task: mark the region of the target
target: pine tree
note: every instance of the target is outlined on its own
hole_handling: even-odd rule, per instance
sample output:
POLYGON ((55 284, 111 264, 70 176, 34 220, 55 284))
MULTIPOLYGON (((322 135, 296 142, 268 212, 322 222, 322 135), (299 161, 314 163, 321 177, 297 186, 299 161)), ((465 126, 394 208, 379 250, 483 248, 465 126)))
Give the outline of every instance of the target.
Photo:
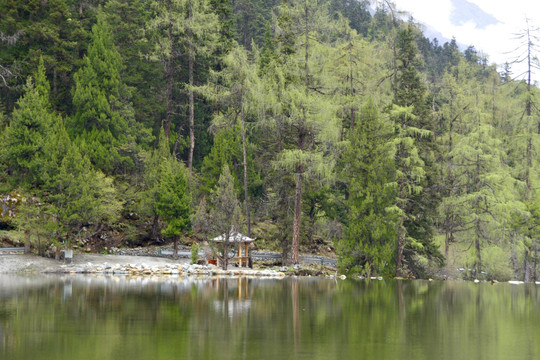
POLYGON ((422 271, 414 259, 415 255, 419 253, 425 255, 429 258, 440 259, 441 255, 433 243, 433 223, 435 219, 435 212, 439 199, 436 183, 437 174, 435 166, 436 147, 433 134, 434 127, 430 111, 426 103, 426 89, 422 82, 417 68, 419 64, 413 26, 409 24, 398 33, 397 42, 396 66, 393 86, 394 96, 394 108, 392 116, 396 124, 396 160, 398 201, 402 204, 396 206, 402 210, 398 234, 397 273, 401 272, 402 260, 401 255, 405 256, 410 270, 418 274, 422 271), (408 250, 406 242, 412 245, 408 250))
POLYGON ((42 181, 42 167, 45 154, 44 147, 48 139, 50 128, 57 119, 51 109, 49 98, 49 85, 45 77, 45 71, 42 59, 37 70, 35 85, 31 77, 27 81, 24 95, 17 101, 17 107, 13 112, 10 124, 6 128, 3 135, 1 158, 12 178, 18 182, 34 185, 39 185, 42 181))
POLYGON ((208 215, 210 227, 210 236, 221 236, 225 240, 217 244, 216 254, 219 258, 224 270, 228 268, 229 252, 229 239, 234 234, 241 231, 242 227, 242 223, 240 206, 234 188, 234 180, 227 165, 224 164, 222 170, 215 192, 211 195, 211 208, 208 215))
POLYGON ((76 138, 79 146, 97 168, 107 173, 116 173, 125 171, 133 166, 133 161, 125 153, 134 141, 139 130, 137 125, 134 121, 133 114, 129 100, 129 90, 121 80, 122 59, 114 44, 110 27, 106 23, 101 14, 92 29, 91 43, 88 50, 88 54, 84 56, 83 65, 74 76, 75 86, 73 93, 73 104, 76 110, 74 115, 68 124, 68 129, 72 137, 76 138))
POLYGON ((150 238, 154 241, 158 241, 159 237, 159 221, 160 215, 158 209, 158 205, 160 197, 161 184, 164 170, 162 164, 171 160, 171 155, 169 147, 169 143, 162 128, 160 132, 159 140, 157 148, 153 150, 149 157, 145 163, 144 180, 144 188, 140 195, 140 208, 142 213, 152 218, 152 226, 150 238))
POLYGON ((183 81, 188 97, 188 113, 189 145, 187 162, 189 171, 192 172, 195 140, 195 67, 204 58, 210 55, 218 45, 220 31, 218 17, 210 8, 209 0, 169 0, 165 2, 155 3, 155 16, 150 23, 150 28, 156 33, 156 53, 162 58, 165 65, 167 76, 167 117, 165 125, 165 133, 168 138, 170 133, 173 109, 173 83, 174 71, 173 62, 178 53, 186 54, 188 67, 187 76, 187 81, 183 81))
POLYGON ((179 163, 171 157, 161 163, 160 170, 160 178, 157 195, 156 207, 157 213, 166 223, 166 227, 162 231, 163 235, 173 237, 174 247, 174 257, 178 259, 178 238, 190 227, 190 209, 191 197, 188 191, 187 174, 183 164, 179 163))
POLYGON ((396 215, 386 210, 394 204, 395 192, 390 185, 394 177, 394 164, 392 156, 392 145, 389 141, 392 128, 380 118, 374 102, 370 99, 362 109, 358 120, 358 124, 353 130, 349 139, 350 143, 342 158, 344 180, 348 185, 348 194, 347 205, 348 211, 347 228, 344 239, 340 245, 340 266, 342 270, 362 273, 368 276, 373 273, 378 274, 392 274, 394 270, 392 265, 395 256, 396 240, 396 215))
POLYGON ((122 59, 123 66, 121 70, 121 77, 132 94, 132 100, 135 119, 149 129, 153 129, 159 132, 161 116, 166 112, 165 104, 162 100, 162 92, 156 90, 162 87, 162 80, 164 76, 164 70, 154 58, 150 59, 147 55, 153 50, 153 43, 149 40, 150 36, 146 30, 151 17, 152 7, 153 2, 146 0, 108 0, 103 8, 104 16, 111 29, 114 42, 122 59))

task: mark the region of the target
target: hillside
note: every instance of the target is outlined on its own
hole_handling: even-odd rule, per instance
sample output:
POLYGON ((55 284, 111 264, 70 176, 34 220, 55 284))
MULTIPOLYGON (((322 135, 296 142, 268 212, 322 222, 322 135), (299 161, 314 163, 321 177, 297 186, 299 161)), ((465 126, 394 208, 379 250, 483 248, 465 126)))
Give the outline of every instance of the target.
MULTIPOLYGON (((399 15, 387 3, 371 12, 367 1, 321 0, 308 1, 154 0, 8 0, 0 3, 0 184, 3 228, 11 229, 20 241, 31 241, 39 254, 62 243, 78 249, 102 252, 111 247, 200 241, 236 229, 260 239, 258 246, 282 252, 295 264, 299 252, 335 252, 341 272, 367 275, 424 277, 458 268, 470 269, 465 277, 532 281, 538 278, 540 215, 538 160, 540 126, 538 90, 531 81, 513 81, 509 68, 501 73, 471 46, 462 52, 454 40, 441 44, 425 36, 419 25, 399 15)), ((480 11, 464 0, 453 2, 469 4, 455 12, 457 22, 480 11)), ((526 37, 521 46, 529 46, 531 60, 538 54, 526 37)), ((497 20, 485 16, 484 24, 497 20)))

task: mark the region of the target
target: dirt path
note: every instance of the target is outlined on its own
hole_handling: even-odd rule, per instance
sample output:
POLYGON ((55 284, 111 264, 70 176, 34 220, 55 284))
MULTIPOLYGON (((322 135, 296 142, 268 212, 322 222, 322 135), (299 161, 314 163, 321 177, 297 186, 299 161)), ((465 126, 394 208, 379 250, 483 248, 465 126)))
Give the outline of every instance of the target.
MULTIPOLYGON (((90 263, 95 264, 109 264, 113 265, 117 264, 121 265, 134 264, 145 264, 149 266, 155 266, 169 264, 185 264, 189 262, 189 259, 183 259, 175 260, 168 258, 144 256, 112 255, 92 254, 75 254, 73 260, 73 265, 90 263)), ((0 273, 18 273, 22 272, 33 273, 40 273, 48 270, 60 268, 65 262, 31 255, 0 255, 0 273)))

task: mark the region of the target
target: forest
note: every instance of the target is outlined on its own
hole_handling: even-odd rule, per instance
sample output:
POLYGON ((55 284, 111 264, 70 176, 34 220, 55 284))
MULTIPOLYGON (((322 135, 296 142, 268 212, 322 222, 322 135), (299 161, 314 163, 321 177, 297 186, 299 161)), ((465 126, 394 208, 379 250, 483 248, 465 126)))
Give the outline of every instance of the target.
POLYGON ((257 246, 278 251, 294 265, 300 252, 336 253, 341 273, 398 277, 432 278, 443 268, 460 268, 463 278, 538 281, 540 218, 538 159, 540 133, 539 92, 533 77, 537 63, 536 32, 524 23, 523 35, 516 39, 517 61, 528 67, 526 74, 512 74, 512 64, 493 64, 472 45, 462 51, 454 39, 443 44, 427 38, 412 17, 396 10, 391 1, 313 0, 4 0, 0 2, 0 182, 2 228, 20 232, 42 254, 52 245, 104 252, 111 246, 131 246, 200 241, 235 229, 258 239, 257 246))

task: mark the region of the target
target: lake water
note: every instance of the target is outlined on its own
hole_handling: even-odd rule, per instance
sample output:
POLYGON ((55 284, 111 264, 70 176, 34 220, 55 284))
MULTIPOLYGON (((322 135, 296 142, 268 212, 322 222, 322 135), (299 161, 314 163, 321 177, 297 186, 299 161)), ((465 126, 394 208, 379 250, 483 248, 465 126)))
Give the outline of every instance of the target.
POLYGON ((540 359, 540 286, 459 282, 392 281, 367 281, 312 279, 200 279, 179 278, 175 279, 35 276, 25 277, 2 275, 0 279, 0 359, 12 360, 21 359, 58 360, 115 359, 273 359, 368 359, 487 359, 540 359))

